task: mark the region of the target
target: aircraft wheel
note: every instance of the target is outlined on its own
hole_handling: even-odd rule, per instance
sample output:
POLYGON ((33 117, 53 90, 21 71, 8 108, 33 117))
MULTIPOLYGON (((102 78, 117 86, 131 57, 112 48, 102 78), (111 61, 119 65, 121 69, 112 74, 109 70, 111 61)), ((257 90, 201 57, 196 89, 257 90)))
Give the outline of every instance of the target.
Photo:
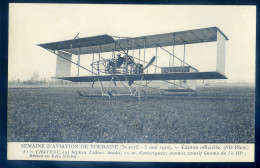
POLYGON ((140 90, 142 91, 138 92, 138 100, 141 101, 145 100, 146 98, 146 92, 144 90, 140 90))
POLYGON ((132 92, 133 97, 134 96, 137 96, 138 94, 138 92, 134 89, 132 92))

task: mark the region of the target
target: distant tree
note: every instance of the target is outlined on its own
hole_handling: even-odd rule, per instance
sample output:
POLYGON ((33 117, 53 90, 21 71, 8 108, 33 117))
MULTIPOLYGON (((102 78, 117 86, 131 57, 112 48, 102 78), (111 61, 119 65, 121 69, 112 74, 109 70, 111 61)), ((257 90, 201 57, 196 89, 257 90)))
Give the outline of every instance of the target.
POLYGON ((31 79, 33 82, 37 82, 39 77, 39 73, 38 72, 34 72, 32 75, 31 79))

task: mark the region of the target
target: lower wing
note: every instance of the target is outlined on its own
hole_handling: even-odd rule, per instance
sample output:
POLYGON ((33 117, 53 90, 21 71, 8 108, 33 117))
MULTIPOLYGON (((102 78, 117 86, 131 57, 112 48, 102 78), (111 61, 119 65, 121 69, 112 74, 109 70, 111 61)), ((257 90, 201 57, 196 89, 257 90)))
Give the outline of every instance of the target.
POLYGON ((56 79, 69 80, 67 81, 78 82, 85 82, 104 81, 112 81, 110 80, 119 81, 131 81, 150 80, 195 80, 214 79, 227 79, 227 77, 218 72, 180 72, 179 73, 175 73, 155 74, 135 74, 127 75, 129 74, 121 75, 123 74, 118 75, 114 75, 92 76, 69 77, 59 77, 56 79))

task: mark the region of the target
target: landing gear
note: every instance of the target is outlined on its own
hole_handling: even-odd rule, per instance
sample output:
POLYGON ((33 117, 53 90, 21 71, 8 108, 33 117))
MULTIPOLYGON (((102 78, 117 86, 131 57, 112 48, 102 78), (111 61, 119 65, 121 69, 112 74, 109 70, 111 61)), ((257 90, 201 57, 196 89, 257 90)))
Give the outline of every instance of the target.
POLYGON ((104 95, 102 95, 102 99, 105 99, 105 97, 108 97, 109 100, 111 100, 111 98, 116 94, 118 93, 114 90, 109 91, 107 90, 104 92, 104 95), (105 95, 105 96, 104 96, 105 95))
POLYGON ((107 94, 109 99, 111 99, 113 95, 112 94, 110 91, 106 91, 106 95, 107 94))
POLYGON ((146 98, 146 92, 144 90, 136 91, 138 90, 133 90, 131 94, 133 98, 133 100, 134 102, 137 98, 138 100, 139 101, 144 101, 146 98))
POLYGON ((131 95, 137 97, 138 93, 135 89, 134 89, 131 94, 133 94, 131 95))
POLYGON ((144 101, 146 98, 146 92, 143 90, 142 90, 138 92, 138 100, 140 101, 144 101))
POLYGON ((138 93, 134 88, 134 90, 132 90, 131 94, 133 102, 134 100, 135 102, 138 95, 138 93))
POLYGON ((113 95, 118 93, 114 90, 111 90, 111 94, 113 95))

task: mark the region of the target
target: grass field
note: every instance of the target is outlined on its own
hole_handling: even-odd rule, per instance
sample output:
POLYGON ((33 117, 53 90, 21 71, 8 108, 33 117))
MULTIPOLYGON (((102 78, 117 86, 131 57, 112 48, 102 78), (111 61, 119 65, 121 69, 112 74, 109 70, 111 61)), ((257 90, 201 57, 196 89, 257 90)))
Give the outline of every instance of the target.
POLYGON ((96 92, 96 89, 80 88, 75 87, 39 88, 9 88, 8 93, 8 141, 19 142, 85 142, 146 143, 253 143, 255 134, 254 131, 255 87, 250 87, 229 86, 227 87, 210 87, 198 88, 198 92, 190 95, 180 95, 160 97, 158 93, 151 90, 146 90, 148 96, 147 100, 142 102, 134 101, 130 98, 115 98, 111 100, 103 99, 99 97, 80 97, 76 92, 78 88, 81 92, 85 94, 96 92))

